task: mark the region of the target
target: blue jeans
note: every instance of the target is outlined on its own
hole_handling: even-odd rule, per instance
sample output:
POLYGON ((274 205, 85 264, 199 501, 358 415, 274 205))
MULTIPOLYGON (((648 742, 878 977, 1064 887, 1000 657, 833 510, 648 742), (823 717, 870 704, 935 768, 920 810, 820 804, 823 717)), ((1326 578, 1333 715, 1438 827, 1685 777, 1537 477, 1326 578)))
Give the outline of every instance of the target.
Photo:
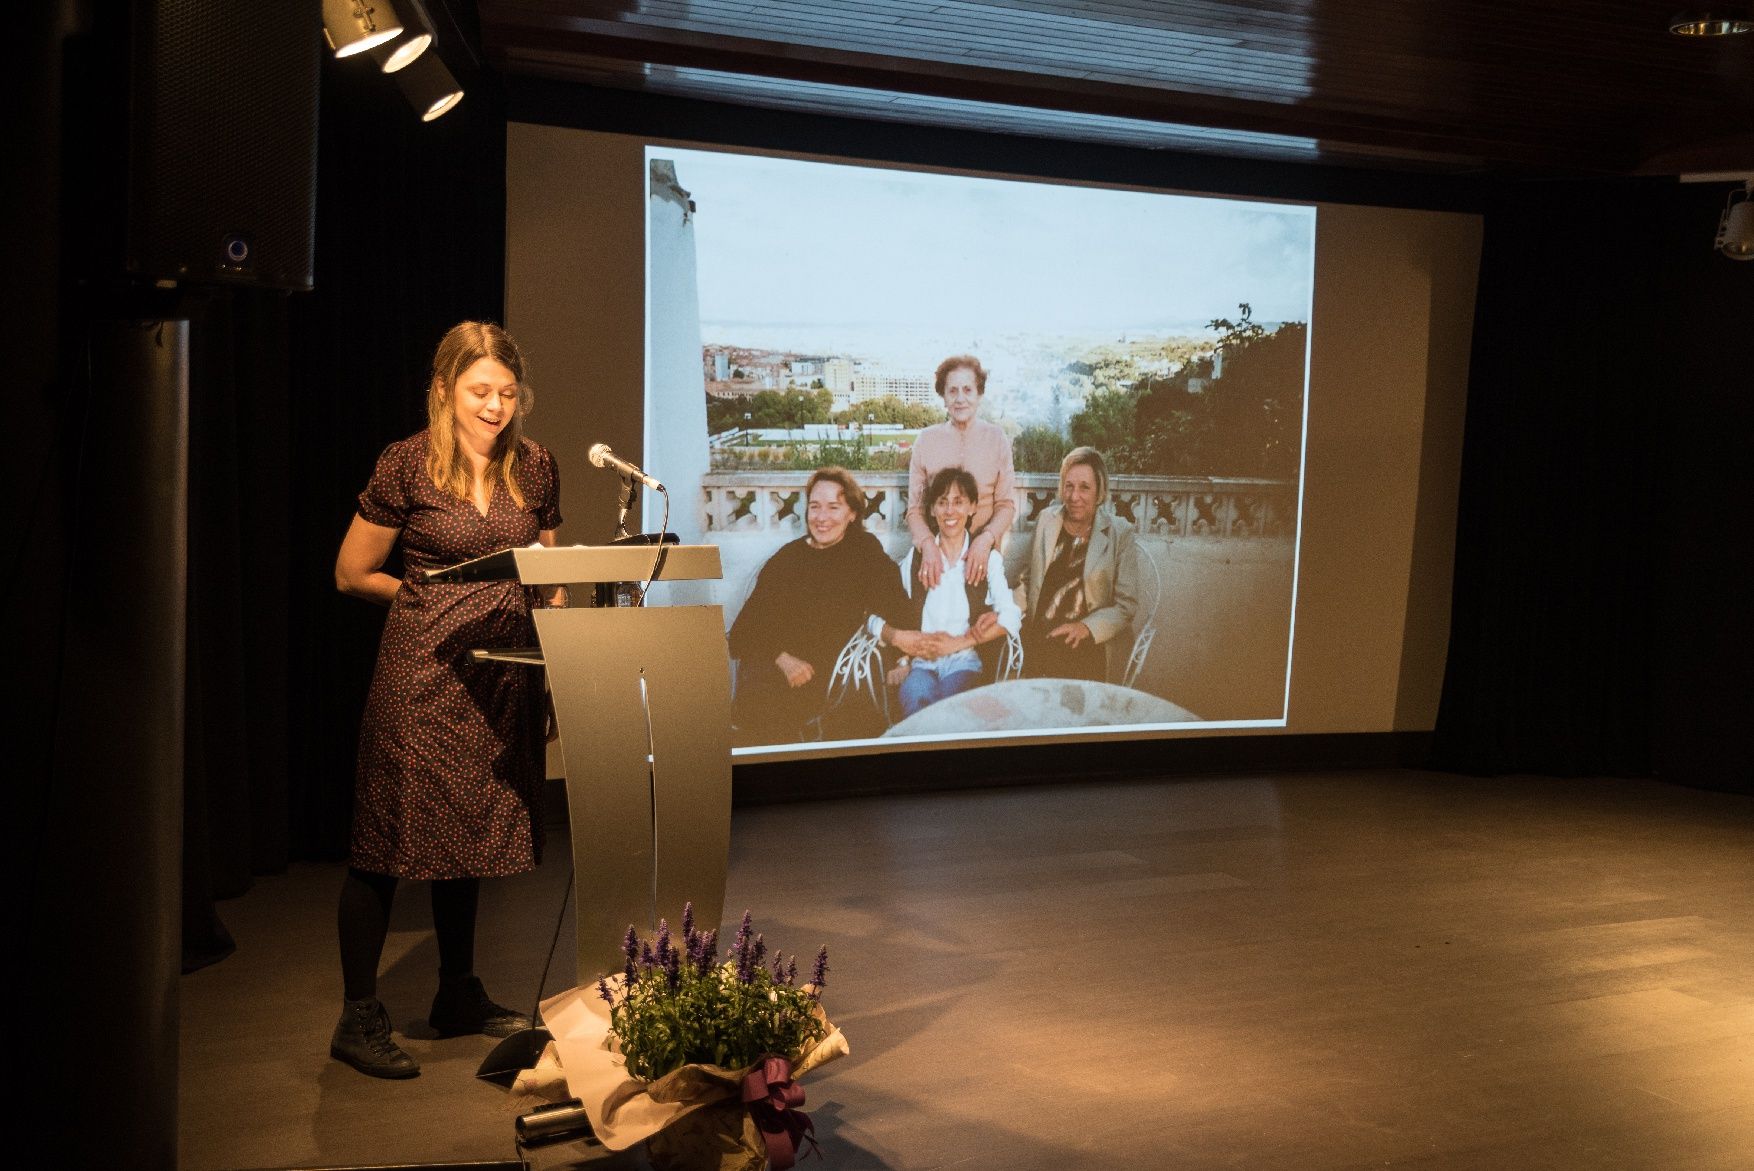
POLYGON ((939 700, 973 688, 978 685, 981 672, 973 670, 955 671, 942 676, 937 672, 915 666, 903 680, 898 690, 904 718, 939 700))

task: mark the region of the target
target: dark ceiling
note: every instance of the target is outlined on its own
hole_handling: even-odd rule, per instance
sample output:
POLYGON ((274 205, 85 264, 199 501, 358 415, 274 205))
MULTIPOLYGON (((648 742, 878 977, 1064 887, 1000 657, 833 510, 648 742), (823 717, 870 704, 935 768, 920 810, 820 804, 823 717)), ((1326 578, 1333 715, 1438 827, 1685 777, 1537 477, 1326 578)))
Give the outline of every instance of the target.
POLYGON ((1669 35, 1668 17, 1687 0, 1274 0, 695 0, 478 0, 483 39, 490 57, 504 72, 753 106, 1235 156, 1500 176, 1668 174, 1754 171, 1754 34, 1706 39, 1669 35))

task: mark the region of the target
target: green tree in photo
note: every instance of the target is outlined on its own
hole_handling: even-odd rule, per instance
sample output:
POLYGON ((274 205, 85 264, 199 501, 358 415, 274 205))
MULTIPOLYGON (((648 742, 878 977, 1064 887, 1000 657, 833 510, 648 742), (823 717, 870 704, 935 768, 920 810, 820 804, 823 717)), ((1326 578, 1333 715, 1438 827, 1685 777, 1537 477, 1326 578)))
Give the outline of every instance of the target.
POLYGON ((944 420, 944 412, 940 409, 923 405, 907 403, 895 395, 883 395, 854 403, 846 409, 834 413, 831 421, 844 425, 855 423, 895 424, 914 429, 920 429, 944 420))
POLYGON ((1244 303, 1240 320, 1215 319, 1212 326, 1225 330, 1217 349, 1222 356, 1221 377, 1212 381, 1213 454, 1237 475, 1285 479, 1295 477, 1300 462, 1307 326, 1303 323, 1285 323, 1270 332, 1251 320, 1250 307, 1244 303))
POLYGON ((1022 429, 1012 441, 1014 467, 1017 472, 1057 473, 1064 456, 1073 447, 1068 439, 1056 429, 1040 425, 1031 425, 1022 429))
POLYGON ((745 410, 750 416, 748 425, 757 428, 797 429, 809 423, 829 423, 832 404, 832 393, 826 390, 814 391, 794 388, 781 391, 763 390, 748 398, 745 410))
POLYGON ((1097 390, 1087 398, 1083 409, 1072 418, 1070 425, 1071 440, 1074 446, 1090 446, 1109 454, 1121 451, 1131 441, 1134 425, 1134 394, 1127 389, 1097 390))
POLYGON ((1286 322, 1270 329, 1253 318, 1251 304, 1241 303, 1237 319, 1217 318, 1207 323, 1219 336, 1203 354, 1185 342, 1161 356, 1172 363, 1172 373, 1144 373, 1129 356, 1108 352, 1092 364, 1094 390, 1069 425, 1073 441, 1102 449, 1116 472, 1144 474, 1294 478, 1299 464, 1307 327, 1305 323, 1286 322))
POLYGON ((707 400, 707 422, 709 434, 719 434, 727 430, 754 425, 745 416, 751 412, 747 400, 740 398, 719 398, 708 395, 707 400))

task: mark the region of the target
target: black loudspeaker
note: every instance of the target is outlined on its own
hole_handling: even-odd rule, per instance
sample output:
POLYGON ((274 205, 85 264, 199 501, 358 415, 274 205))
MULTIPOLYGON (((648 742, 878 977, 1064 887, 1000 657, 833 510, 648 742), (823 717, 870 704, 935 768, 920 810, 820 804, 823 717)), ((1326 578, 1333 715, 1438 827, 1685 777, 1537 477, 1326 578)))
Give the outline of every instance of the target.
POLYGON ((240 0, 134 0, 130 36, 129 159, 124 266, 131 275, 193 283, 228 282, 291 290, 312 288, 319 77, 323 47, 320 6, 312 0, 246 4, 240 0))

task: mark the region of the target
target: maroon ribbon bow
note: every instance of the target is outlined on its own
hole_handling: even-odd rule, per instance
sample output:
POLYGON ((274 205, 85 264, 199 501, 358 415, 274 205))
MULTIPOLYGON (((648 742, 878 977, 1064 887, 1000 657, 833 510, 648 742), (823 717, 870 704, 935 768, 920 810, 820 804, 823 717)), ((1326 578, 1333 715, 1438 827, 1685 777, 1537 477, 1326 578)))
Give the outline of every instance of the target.
POLYGON ((768 1056, 751 1068, 742 1081, 741 1098, 764 1138, 769 1163, 777 1171, 787 1171, 795 1165, 800 1140, 808 1140, 812 1150, 817 1150, 813 1122, 800 1108, 805 1102, 805 1091, 792 1080, 791 1063, 784 1057, 768 1056))

